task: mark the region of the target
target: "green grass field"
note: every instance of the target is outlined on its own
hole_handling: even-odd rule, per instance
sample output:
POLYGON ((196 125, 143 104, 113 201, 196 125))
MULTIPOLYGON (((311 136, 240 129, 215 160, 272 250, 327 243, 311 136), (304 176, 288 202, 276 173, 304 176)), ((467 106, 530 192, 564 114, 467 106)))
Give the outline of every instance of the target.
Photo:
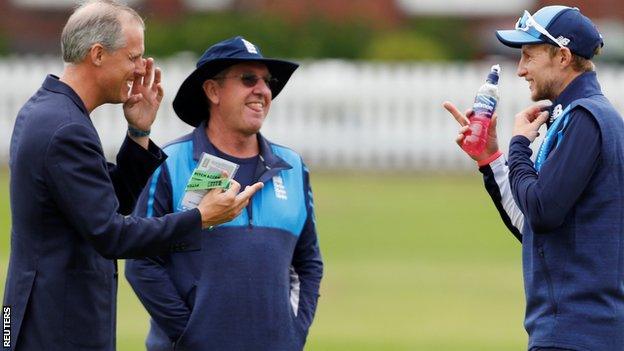
MULTIPOLYGON (((325 273, 316 318, 309 335, 306 350, 364 351, 369 350, 483 351, 522 350, 526 344, 526 335, 522 327, 524 301, 521 280, 520 245, 504 227, 483 188, 481 178, 475 170, 475 174, 459 176, 387 175, 373 174, 360 176, 329 174, 313 174, 318 228, 325 265, 325 273)), ((142 350, 147 327, 147 316, 126 282, 121 280, 118 299, 118 350, 142 350)), ((3 170, 0 174, 0 280, 4 282, 8 258, 10 231, 7 172, 3 170)))

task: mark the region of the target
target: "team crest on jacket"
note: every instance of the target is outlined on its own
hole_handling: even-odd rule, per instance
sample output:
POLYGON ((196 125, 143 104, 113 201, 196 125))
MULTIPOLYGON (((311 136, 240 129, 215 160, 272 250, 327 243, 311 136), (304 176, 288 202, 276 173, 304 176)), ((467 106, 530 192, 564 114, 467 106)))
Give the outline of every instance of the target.
POLYGON ((287 200, 287 194, 286 189, 284 185, 283 180, 281 176, 277 175, 272 178, 274 187, 274 190, 276 198, 283 200, 287 200))

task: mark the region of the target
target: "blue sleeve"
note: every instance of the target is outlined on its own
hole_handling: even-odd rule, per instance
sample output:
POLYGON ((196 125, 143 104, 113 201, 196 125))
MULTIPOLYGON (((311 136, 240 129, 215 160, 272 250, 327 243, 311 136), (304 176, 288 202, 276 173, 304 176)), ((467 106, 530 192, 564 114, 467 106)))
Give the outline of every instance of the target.
POLYGON ((513 137, 510 144, 509 161, 509 178, 514 198, 529 224, 535 233, 546 232, 561 226, 569 212, 588 184, 598 163, 600 155, 601 136, 598 124, 590 113, 580 107, 571 112, 570 121, 563 131, 563 139, 559 144, 548 156, 538 175, 530 158, 531 154, 530 143, 526 137, 520 136, 513 137))
MULTIPOLYGON (((126 260, 125 272, 126 278, 155 323, 166 333, 172 342, 177 340, 182 333, 186 326, 191 312, 185 301, 176 288, 166 268, 170 259, 169 254, 165 256, 126 260)), ((143 217, 160 216, 173 212, 172 207, 171 183, 167 171, 167 167, 163 166, 156 171, 141 194, 134 214, 143 217)))
POLYGON ((319 295, 320 283, 323 273, 323 265, 320 252, 317 235, 312 192, 309 180, 309 173, 304 164, 304 187, 307 213, 308 213, 305 225, 299 237, 295 250, 292 262, 293 267, 299 279, 300 285, 300 289, 297 320, 306 337, 310 326, 313 320, 319 295))
POLYGON ((201 234, 201 216, 198 210, 193 210, 150 219, 120 215, 119 204, 110 176, 107 162, 102 153, 98 137, 95 131, 80 124, 68 124, 55 132, 45 153, 46 184, 53 200, 73 228, 90 243, 99 254, 106 258, 128 258, 158 255, 170 251, 172 247, 179 243, 198 238, 201 234))
POLYGON ((146 150, 126 136, 118 154, 116 160, 116 165, 109 163, 108 168, 109 173, 119 204, 118 212, 125 215, 130 214, 134 207, 138 197, 141 191, 145 186, 147 180, 154 171, 167 157, 159 149, 150 139, 148 149, 146 150))

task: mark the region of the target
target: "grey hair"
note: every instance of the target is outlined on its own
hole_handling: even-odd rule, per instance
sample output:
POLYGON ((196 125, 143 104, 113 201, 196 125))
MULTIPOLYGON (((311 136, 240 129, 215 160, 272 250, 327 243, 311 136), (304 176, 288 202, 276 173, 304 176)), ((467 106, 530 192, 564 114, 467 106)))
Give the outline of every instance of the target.
POLYGON ((77 63, 83 60, 91 48, 93 44, 100 43, 107 51, 115 51, 125 45, 125 39, 122 34, 122 26, 120 18, 123 13, 130 15, 144 28, 144 24, 143 20, 136 11, 126 5, 114 0, 91 0, 83 3, 77 7, 69 18, 62 32, 61 39, 61 45, 63 60, 68 63, 77 63))

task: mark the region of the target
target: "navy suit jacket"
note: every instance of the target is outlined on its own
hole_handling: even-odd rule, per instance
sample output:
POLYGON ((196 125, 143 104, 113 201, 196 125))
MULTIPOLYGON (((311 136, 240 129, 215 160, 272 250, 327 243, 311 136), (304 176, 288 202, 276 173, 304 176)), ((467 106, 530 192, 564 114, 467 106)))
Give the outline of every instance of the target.
POLYGON ((10 147, 10 189, 12 220, 10 261, 5 289, 4 305, 11 306, 11 350, 115 350, 115 321, 117 282, 117 265, 114 259, 162 254, 189 241, 200 240, 201 216, 197 209, 159 218, 146 219, 128 216, 149 176, 164 160, 165 156, 153 143, 147 151, 127 138, 118 153, 116 166, 106 161, 98 134, 81 99, 69 86, 50 75, 36 93, 23 107, 17 116, 10 147))

